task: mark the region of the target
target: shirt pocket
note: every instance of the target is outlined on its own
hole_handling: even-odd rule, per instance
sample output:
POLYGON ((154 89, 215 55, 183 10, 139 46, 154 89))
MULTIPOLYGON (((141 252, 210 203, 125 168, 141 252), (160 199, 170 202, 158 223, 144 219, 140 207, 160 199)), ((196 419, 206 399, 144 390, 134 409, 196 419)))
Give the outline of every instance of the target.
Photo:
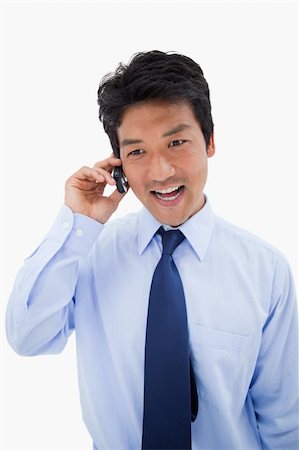
POLYGON ((207 402, 212 406, 220 410, 224 411, 232 409, 241 408, 245 401, 248 389, 248 377, 246 369, 248 365, 248 353, 250 338, 247 336, 200 326, 194 323, 189 330, 190 336, 191 358, 196 379, 199 398, 207 402))

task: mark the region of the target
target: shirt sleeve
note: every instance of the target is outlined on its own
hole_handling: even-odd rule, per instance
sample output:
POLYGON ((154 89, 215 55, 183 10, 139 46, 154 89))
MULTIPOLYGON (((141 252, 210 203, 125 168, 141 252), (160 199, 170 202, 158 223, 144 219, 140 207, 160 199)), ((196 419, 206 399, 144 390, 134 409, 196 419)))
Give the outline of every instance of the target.
POLYGON ((61 352, 74 328, 74 308, 75 300, 74 295, 79 272, 79 262, 90 250, 102 229, 103 225, 96 221, 81 214, 74 214, 69 207, 63 205, 49 232, 31 255, 25 259, 24 264, 17 274, 7 307, 6 316, 6 335, 11 346, 19 355, 34 355, 61 352))
POLYGON ((287 262, 279 258, 276 265, 273 284, 271 304, 267 320, 263 328, 261 345, 254 374, 249 392, 252 398, 261 441, 264 449, 271 450, 285 449, 294 450, 299 448, 299 438, 298 367, 298 315, 295 289, 290 269, 287 262))

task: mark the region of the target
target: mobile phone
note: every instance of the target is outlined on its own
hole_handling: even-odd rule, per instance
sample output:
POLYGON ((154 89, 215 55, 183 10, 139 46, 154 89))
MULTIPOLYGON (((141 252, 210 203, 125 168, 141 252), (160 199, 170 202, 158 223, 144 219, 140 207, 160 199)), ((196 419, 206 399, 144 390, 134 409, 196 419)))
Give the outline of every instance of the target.
POLYGON ((127 179, 124 174, 121 166, 118 166, 114 168, 112 175, 116 182, 116 186, 118 191, 123 194, 124 193, 126 193, 128 189, 128 184, 127 179))

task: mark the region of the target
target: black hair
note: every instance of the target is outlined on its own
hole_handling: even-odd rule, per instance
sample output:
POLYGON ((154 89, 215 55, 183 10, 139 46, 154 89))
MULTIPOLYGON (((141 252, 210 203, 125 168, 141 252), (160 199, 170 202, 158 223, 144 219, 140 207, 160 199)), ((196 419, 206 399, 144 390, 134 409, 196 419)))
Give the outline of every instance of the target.
POLYGON ((213 132, 214 125, 212 120, 209 88, 201 67, 189 57, 178 53, 154 50, 152 51, 135 53, 127 65, 120 62, 115 71, 104 76, 100 83, 98 91, 99 118, 103 125, 105 131, 109 137, 115 157, 120 157, 117 130, 121 123, 121 117, 126 108, 137 103, 159 100, 169 103, 175 103, 184 101, 190 104, 202 130, 207 147, 213 132))

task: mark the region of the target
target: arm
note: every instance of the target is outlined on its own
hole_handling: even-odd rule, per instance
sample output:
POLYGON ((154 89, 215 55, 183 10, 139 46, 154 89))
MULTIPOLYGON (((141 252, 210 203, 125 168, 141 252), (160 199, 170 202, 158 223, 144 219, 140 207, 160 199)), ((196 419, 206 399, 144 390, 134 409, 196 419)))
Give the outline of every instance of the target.
POLYGON ((119 203, 124 196, 116 190, 109 196, 104 196, 104 192, 107 182, 114 187, 115 181, 111 175, 113 167, 121 165, 121 161, 113 156, 95 164, 93 168, 84 166, 67 180, 65 186, 65 203, 47 236, 33 254, 26 260, 24 265, 18 274, 8 303, 6 319, 6 330, 9 343, 17 353, 24 355, 34 355, 44 353, 59 353, 64 347, 68 338, 74 327, 75 290, 78 278, 81 257, 87 254, 101 230, 102 226, 116 209, 119 203))
POLYGON ((299 415, 298 392, 298 316, 295 289, 290 270, 287 263, 280 258, 277 262, 274 278, 271 304, 269 314, 263 329, 262 340, 256 367, 249 392, 253 400, 259 432, 264 449, 271 450, 294 450, 299 448, 299 415))
POLYGON ((33 355, 45 353, 58 353, 63 349, 74 327, 74 294, 79 272, 79 262, 82 256, 86 255, 97 237, 103 225, 88 217, 80 214, 74 214, 65 204, 61 209, 49 233, 32 255, 26 259, 16 278, 8 304, 6 318, 6 330, 9 343, 16 352, 23 355, 33 355), (82 231, 76 234, 77 229, 82 231))

